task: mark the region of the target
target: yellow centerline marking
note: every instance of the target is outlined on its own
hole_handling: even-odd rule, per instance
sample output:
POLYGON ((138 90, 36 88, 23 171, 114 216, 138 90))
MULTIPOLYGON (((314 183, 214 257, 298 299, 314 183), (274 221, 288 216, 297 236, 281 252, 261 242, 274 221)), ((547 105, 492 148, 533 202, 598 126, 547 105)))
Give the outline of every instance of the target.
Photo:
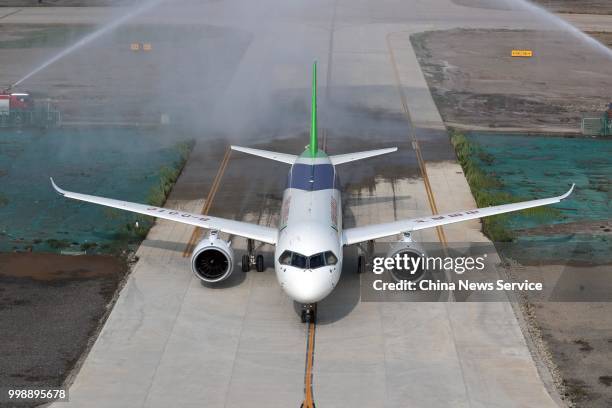
MULTIPOLYGON (((406 97, 402 87, 399 71, 395 55, 391 43, 390 36, 396 33, 389 33, 386 37, 387 46, 389 51, 390 59, 398 89, 403 111, 407 118, 410 125, 410 133, 411 143, 416 155, 419 167, 424 183, 431 211, 433 215, 439 214, 434 195, 427 172, 425 163, 421 153, 419 142, 415 130, 415 126, 410 114, 406 97)), ((439 225, 436 230, 439 240, 445 247, 447 242, 443 228, 439 225)))
POLYGON ((308 324, 308 333, 307 346, 306 363, 304 387, 305 398, 300 408, 315 408, 313 393, 313 372, 314 352, 316 321, 316 304, 312 312, 312 316, 308 324))
MULTIPOLYGON (((228 147, 225 152, 224 156, 207 197, 200 214, 207 215, 211 208, 215 196, 220 184, 221 179, 227 166, 231 153, 231 149, 228 147)), ((202 229, 203 228, 195 227, 189 240, 183 252, 183 257, 189 257, 201 235, 202 229)))
MULTIPOLYGON (((418 139, 416 135, 414 122, 412 120, 408 106, 407 99, 403 90, 396 59, 391 43, 390 36, 396 33, 390 33, 385 36, 389 52, 390 58, 394 73, 403 110, 410 126, 410 136, 412 146, 416 154, 417 160, 424 183, 431 211, 433 215, 439 214, 434 195, 426 168, 425 162, 422 156, 418 139)), ((444 229, 440 226, 436 226, 436 232, 445 256, 448 256, 448 244, 444 229)), ((453 291, 449 291, 448 296, 448 301, 453 303, 456 299, 453 291)), ((448 270, 445 270, 445 277, 450 282, 453 278, 448 270)))

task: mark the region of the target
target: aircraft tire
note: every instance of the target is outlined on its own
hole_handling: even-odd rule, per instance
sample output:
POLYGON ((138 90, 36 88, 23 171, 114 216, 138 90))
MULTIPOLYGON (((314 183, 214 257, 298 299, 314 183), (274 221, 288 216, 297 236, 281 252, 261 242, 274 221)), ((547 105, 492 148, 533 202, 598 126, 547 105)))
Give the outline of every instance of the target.
POLYGON ((256 258, 256 270, 259 272, 263 272, 265 268, 264 265, 264 260, 263 255, 257 255, 256 258))
POLYGON ((241 267, 243 272, 247 273, 250 269, 250 260, 248 254, 244 254, 242 257, 242 265, 241 267))

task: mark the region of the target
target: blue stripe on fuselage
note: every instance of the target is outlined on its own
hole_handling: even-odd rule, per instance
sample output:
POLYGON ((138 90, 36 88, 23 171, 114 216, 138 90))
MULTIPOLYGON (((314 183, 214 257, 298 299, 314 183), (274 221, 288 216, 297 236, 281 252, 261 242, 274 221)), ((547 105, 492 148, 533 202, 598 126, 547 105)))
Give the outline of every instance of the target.
POLYGON ((315 191, 329 189, 339 189, 339 184, 333 164, 320 164, 312 165, 301 163, 295 163, 292 167, 289 173, 287 188, 291 188, 308 191, 315 191))

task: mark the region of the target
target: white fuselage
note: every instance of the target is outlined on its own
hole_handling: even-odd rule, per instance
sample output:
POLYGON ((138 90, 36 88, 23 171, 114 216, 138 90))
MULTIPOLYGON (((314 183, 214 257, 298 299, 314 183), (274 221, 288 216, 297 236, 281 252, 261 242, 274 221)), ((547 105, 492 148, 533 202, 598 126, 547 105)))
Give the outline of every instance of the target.
POLYGON ((334 167, 328 157, 322 153, 317 158, 299 157, 290 170, 287 189, 284 191, 279 226, 279 234, 274 259, 275 269, 280 286, 295 301, 306 304, 318 302, 327 296, 337 284, 342 270, 342 216, 340 190, 334 167))

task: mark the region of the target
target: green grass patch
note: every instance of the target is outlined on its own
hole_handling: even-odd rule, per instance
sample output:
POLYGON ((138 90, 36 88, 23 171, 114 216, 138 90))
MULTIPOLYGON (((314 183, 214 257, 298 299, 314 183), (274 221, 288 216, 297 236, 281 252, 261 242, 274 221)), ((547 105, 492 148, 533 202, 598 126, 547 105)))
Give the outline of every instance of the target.
MULTIPOLYGON (((529 200, 530 198, 519 197, 499 190, 503 187, 502 181, 493 175, 489 174, 482 169, 482 164, 491 165, 495 160, 494 156, 487 153, 476 143, 470 140, 462 133, 454 129, 449 129, 449 134, 459 162, 462 167, 472 193, 479 208, 499 205, 529 200)), ((560 216, 561 212, 555 208, 544 206, 523 210, 509 214, 505 214, 488 217, 482 219, 484 233, 495 242, 510 242, 514 240, 515 236, 513 232, 508 226, 510 216, 519 215, 538 218, 543 221, 552 219, 560 216)))
POLYGON ((70 241, 66 240, 49 239, 45 242, 52 248, 58 250, 64 249, 70 247, 71 244, 70 241))
POLYGON ((166 199, 182 170, 189 156, 189 154, 193 147, 193 142, 182 142, 181 143, 177 143, 176 148, 179 152, 179 159, 170 167, 166 166, 162 166, 159 171, 159 184, 151 189, 147 201, 148 204, 154 206, 161 206, 165 203, 166 199))
POLYGON ((84 242, 86 243, 82 243, 80 246, 81 251, 87 252, 95 249, 98 245, 97 243, 93 242, 84 242))
MULTIPOLYGON (((181 173, 188 159, 190 153, 194 145, 193 141, 187 142, 180 142, 175 145, 175 149, 179 152, 178 159, 170 166, 162 166, 159 170, 159 183, 151 188, 146 201, 148 205, 159 207, 164 205, 168 196, 181 173)), ((111 252, 115 252, 120 254, 124 252, 126 246, 138 244, 144 240, 153 224, 154 217, 142 215, 135 215, 133 220, 123 225, 120 231, 117 232, 115 242, 109 246, 111 252)), ((106 209, 106 216, 113 218, 119 210, 111 209, 106 209)))

